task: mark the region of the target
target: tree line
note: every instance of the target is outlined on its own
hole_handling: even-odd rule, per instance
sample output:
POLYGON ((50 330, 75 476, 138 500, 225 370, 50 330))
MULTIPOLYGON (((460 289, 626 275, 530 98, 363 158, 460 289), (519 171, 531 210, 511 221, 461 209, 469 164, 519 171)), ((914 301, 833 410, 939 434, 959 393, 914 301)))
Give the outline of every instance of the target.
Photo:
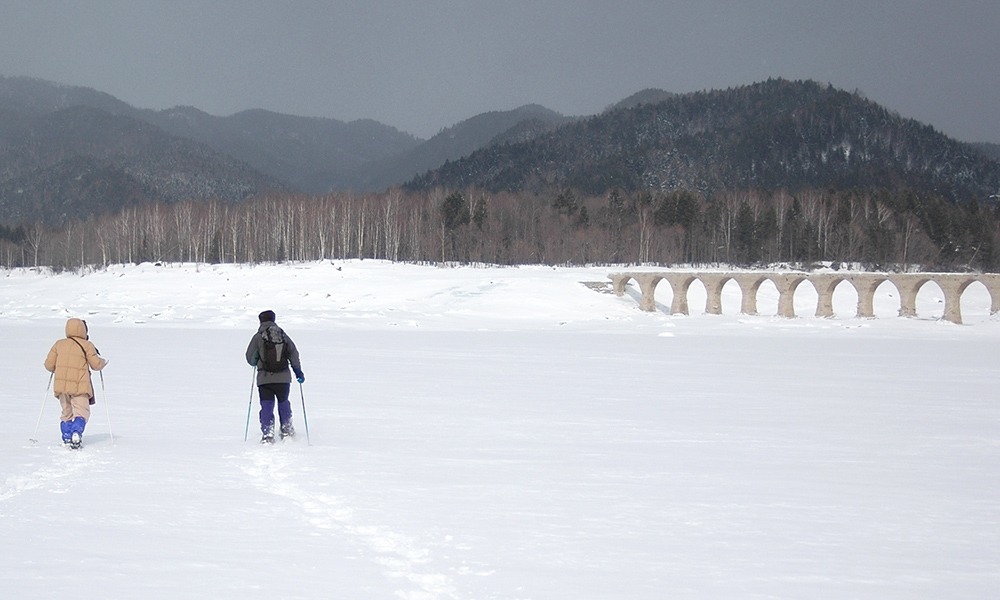
POLYGON ((64 269, 120 263, 159 262, 255 263, 363 258, 422 262, 431 261, 503 264, 653 264, 806 265, 820 261, 857 263, 873 269, 996 270, 1000 265, 1000 209, 997 205, 955 204, 937 196, 910 191, 726 191, 707 196, 688 190, 627 192, 617 188, 596 197, 570 189, 540 194, 435 189, 421 193, 396 189, 376 194, 335 193, 323 196, 273 195, 235 203, 220 200, 136 205, 56 227, 0 225, 0 265, 6 267, 43 266, 64 269))

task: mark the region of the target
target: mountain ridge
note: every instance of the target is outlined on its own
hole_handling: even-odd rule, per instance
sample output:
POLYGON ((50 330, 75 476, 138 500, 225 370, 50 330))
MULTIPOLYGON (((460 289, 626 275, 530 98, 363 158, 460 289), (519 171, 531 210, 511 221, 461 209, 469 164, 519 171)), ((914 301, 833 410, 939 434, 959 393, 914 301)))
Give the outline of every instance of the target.
POLYGON ((37 221, 57 223, 119 209, 124 206, 159 201, 171 203, 189 199, 216 198, 234 202, 262 192, 288 190, 285 184, 256 172, 244 164, 216 153, 206 146, 190 140, 170 136, 152 125, 124 114, 113 114, 104 110, 83 105, 71 105, 54 111, 26 117, 17 128, 5 128, 0 136, 0 216, 4 221, 19 223, 37 221))
POLYGON ((568 117, 536 104, 478 114, 444 129, 426 141, 368 118, 349 122, 251 109, 220 118, 188 105, 159 110, 136 108, 101 91, 29 78, 0 76, 0 224, 40 218, 50 223, 141 202, 220 198, 235 202, 271 191, 318 195, 348 191, 378 192, 397 185, 409 190, 481 188, 536 193, 544 189, 572 188, 587 194, 602 194, 616 188, 635 191, 685 189, 708 195, 722 189, 751 188, 767 189, 912 187, 958 201, 1000 194, 1000 145, 962 143, 858 95, 815 82, 778 79, 733 88, 678 94, 651 88, 634 93, 596 115, 568 117))
POLYGON ((623 108, 614 108, 523 143, 483 148, 469 156, 414 179, 406 185, 410 190, 479 188, 502 191, 572 188, 597 196, 616 188, 628 191, 686 189, 708 196, 723 189, 773 189, 909 187, 939 194, 954 201, 988 197, 988 189, 1000 189, 1000 165, 974 146, 948 138, 928 125, 904 117, 863 97, 810 81, 772 80, 747 86, 672 96, 656 103, 637 102, 623 108))
POLYGON ((536 104, 529 104, 507 111, 492 111, 474 116, 445 129, 414 148, 371 165, 371 172, 358 184, 362 189, 374 190, 405 182, 423 172, 434 169, 450 161, 457 160, 483 147, 517 138, 522 140, 531 139, 573 119, 536 104))

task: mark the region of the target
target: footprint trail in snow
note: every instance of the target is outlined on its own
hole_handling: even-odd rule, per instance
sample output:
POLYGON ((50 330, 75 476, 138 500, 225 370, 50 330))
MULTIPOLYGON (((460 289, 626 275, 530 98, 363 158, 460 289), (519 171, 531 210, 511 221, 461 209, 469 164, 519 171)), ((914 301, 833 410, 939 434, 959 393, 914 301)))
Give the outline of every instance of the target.
POLYGON ((307 521, 318 530, 331 530, 355 542, 369 558, 379 566, 387 577, 404 580, 412 584, 410 589, 397 591, 396 595, 405 600, 422 600, 459 598, 454 579, 443 573, 436 572, 432 566, 433 553, 416 539, 379 524, 361 522, 357 513, 342 496, 309 490, 296 482, 299 474, 291 464, 293 456, 279 448, 263 448, 246 452, 241 467, 258 489, 290 500, 300 507, 307 521))

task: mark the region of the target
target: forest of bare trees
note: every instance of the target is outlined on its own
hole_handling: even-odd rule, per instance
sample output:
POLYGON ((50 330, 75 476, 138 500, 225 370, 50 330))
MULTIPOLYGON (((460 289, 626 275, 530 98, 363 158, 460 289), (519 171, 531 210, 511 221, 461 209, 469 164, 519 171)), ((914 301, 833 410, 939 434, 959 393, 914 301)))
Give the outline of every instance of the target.
POLYGON ((836 261, 886 269, 996 269, 999 213, 995 206, 959 205, 917 193, 783 192, 726 191, 708 198, 688 191, 626 193, 615 189, 602 197, 584 197, 568 189, 550 196, 484 192, 479 190, 407 192, 396 189, 379 194, 277 195, 236 203, 206 201, 140 205, 52 229, 41 226, 0 227, 0 266, 47 266, 59 269, 159 261, 250 263, 365 258, 399 261, 450 261, 501 264, 785 264, 804 265, 818 261, 836 261))

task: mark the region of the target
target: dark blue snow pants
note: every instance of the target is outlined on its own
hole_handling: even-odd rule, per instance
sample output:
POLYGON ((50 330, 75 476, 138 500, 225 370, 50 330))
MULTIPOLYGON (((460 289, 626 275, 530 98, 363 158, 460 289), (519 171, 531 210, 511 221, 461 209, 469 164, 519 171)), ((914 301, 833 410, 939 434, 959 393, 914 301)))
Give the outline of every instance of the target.
POLYGON ((260 406, 260 421, 262 433, 266 435, 273 435, 274 429, 274 406, 277 401, 278 414, 281 430, 287 432, 292 429, 292 415, 291 404, 289 400, 290 383, 270 383, 258 386, 260 406))

